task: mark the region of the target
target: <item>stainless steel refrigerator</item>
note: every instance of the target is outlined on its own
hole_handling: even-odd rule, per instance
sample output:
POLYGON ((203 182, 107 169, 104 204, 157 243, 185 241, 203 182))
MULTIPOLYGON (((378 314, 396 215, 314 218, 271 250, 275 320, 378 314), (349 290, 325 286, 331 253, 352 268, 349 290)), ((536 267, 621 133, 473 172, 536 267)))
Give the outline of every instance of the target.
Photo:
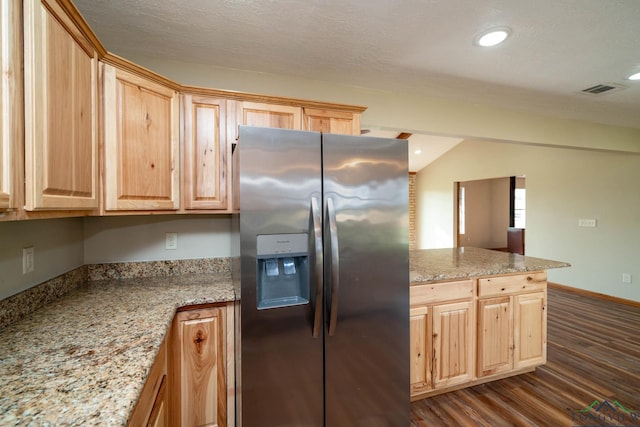
POLYGON ((409 425, 409 309, 408 198, 407 141, 401 140, 241 126, 234 156, 239 180, 240 213, 238 218, 241 304, 238 385, 238 419, 244 427, 295 426, 365 427, 387 426, 396 427, 409 425))

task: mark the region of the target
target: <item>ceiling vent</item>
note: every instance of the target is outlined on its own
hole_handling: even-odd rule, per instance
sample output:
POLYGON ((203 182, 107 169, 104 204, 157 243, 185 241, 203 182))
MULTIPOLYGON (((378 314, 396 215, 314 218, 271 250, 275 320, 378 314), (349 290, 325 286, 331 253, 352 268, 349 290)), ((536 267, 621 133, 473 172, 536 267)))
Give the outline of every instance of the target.
POLYGON ((609 94, 626 88, 625 86, 611 83, 605 84, 598 84, 588 88, 581 90, 581 93, 589 95, 597 96, 601 96, 605 94, 609 94))

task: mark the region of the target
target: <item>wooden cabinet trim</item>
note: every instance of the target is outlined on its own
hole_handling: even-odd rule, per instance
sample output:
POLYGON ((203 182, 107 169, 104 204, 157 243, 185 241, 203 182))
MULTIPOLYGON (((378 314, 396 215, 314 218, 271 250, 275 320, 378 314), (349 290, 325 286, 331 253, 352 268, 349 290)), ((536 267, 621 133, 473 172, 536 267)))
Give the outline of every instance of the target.
POLYGON ((293 106, 303 108, 313 108, 319 110, 326 110, 338 112, 361 113, 365 111, 368 107, 354 105, 317 101, 297 98, 293 98, 277 96, 225 90, 185 85, 180 85, 180 91, 182 92, 239 101, 243 101, 277 105, 293 106))
POLYGON ((98 53, 101 56, 105 55, 107 52, 103 45, 78 10, 71 0, 47 0, 48 3, 52 3, 55 1, 56 7, 64 11, 65 14, 79 34, 89 42, 98 53))
POLYGON ((164 86, 169 87, 181 93, 233 100, 267 104, 309 108, 320 110, 325 110, 338 112, 357 113, 362 113, 368 108, 363 106, 326 102, 297 98, 293 98, 219 89, 180 84, 157 73, 110 52, 100 53, 100 61, 128 71, 143 78, 154 81, 164 86))

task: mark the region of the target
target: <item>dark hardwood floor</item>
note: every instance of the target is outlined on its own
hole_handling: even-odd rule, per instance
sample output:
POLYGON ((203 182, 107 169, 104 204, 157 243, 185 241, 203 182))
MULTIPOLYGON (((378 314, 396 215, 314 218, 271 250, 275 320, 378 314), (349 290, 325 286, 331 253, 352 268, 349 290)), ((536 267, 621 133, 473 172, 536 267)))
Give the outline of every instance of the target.
POLYGON ((548 291, 548 351, 547 364, 530 373, 436 396, 411 403, 411 426, 579 426, 596 425, 619 426, 640 425, 640 307, 569 291, 558 287, 550 287, 548 291), (578 412, 591 406, 595 401, 600 402, 587 412, 578 412))

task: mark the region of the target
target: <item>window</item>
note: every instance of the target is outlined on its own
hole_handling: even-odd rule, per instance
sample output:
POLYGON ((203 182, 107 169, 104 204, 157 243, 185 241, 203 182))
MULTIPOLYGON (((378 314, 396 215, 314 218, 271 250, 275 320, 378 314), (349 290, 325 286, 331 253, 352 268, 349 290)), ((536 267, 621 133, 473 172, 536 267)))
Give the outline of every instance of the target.
POLYGON ((465 234, 465 189, 463 186, 459 186, 459 203, 458 210, 459 216, 458 220, 459 224, 458 223, 459 234, 465 234))
POLYGON ((514 192, 514 227, 519 228, 525 228, 526 210, 526 189, 522 188, 516 188, 514 192))

